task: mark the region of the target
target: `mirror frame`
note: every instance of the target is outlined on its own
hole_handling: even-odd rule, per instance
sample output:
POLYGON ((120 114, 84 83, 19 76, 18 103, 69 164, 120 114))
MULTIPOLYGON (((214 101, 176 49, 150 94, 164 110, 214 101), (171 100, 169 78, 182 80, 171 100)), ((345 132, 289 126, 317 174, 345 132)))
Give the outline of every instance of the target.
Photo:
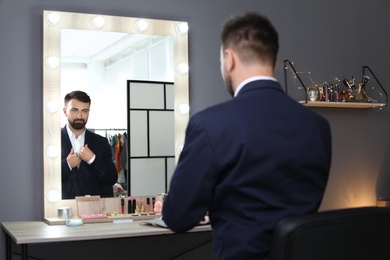
MULTIPOLYGON (((188 28, 187 22, 128 17, 81 13, 44 10, 43 15, 43 146, 44 216, 44 221, 49 224, 57 224, 64 223, 57 218, 58 207, 72 207, 73 216, 78 216, 76 200, 61 200, 61 143, 60 126, 63 104, 63 97, 61 97, 61 68, 60 64, 61 50, 60 45, 61 29, 99 30, 97 31, 118 32, 170 36, 174 38, 174 66, 175 132, 175 161, 177 162, 182 147, 184 143, 185 131, 189 118, 189 113, 180 113, 177 108, 184 104, 189 107, 189 84, 188 61, 188 32, 180 33, 177 28, 183 24, 188 28), (105 23, 102 27, 96 28, 91 24, 95 17, 103 18, 105 23), (141 32, 136 28, 137 22, 142 20, 147 22, 147 28, 141 32)), ((104 212, 117 211, 120 204, 117 198, 103 198, 101 202, 104 212)))

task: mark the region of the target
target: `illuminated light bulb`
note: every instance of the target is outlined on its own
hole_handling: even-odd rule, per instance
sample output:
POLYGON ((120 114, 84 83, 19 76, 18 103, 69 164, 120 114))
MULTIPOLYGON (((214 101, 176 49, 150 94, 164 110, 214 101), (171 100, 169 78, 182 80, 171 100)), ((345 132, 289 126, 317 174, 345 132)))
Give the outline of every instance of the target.
POLYGON ((187 114, 188 113, 190 109, 188 104, 180 104, 177 106, 177 110, 178 114, 183 115, 187 114))
POLYGON ((187 73, 189 69, 189 68, 188 64, 184 63, 181 63, 177 65, 177 69, 176 67, 178 73, 183 74, 187 73))
POLYGON ((55 12, 52 12, 46 16, 46 20, 49 25, 54 25, 58 23, 60 19, 60 18, 59 14, 55 12))
POLYGON ((145 31, 148 27, 148 24, 146 20, 139 20, 138 22, 137 20, 135 27, 137 31, 141 32, 145 31))
POLYGON ((54 202, 52 203, 56 202, 60 200, 60 195, 58 191, 56 190, 49 190, 46 195, 47 199, 50 202, 54 202))
POLYGON ((46 152, 48 157, 53 158, 57 157, 59 154, 59 148, 55 145, 49 145, 47 148, 46 152))
POLYGON ((53 100, 49 101, 46 104, 46 110, 50 113, 54 113, 58 111, 59 107, 58 102, 57 102, 53 100))
POLYGON ((181 23, 177 25, 176 28, 176 32, 181 35, 187 33, 189 29, 188 24, 189 23, 181 23))
POLYGON ((98 17, 94 17, 92 20, 92 26, 97 29, 102 28, 105 24, 105 20, 103 16, 96 16, 98 17))
POLYGON ((184 145, 183 144, 179 144, 177 147, 177 152, 180 154, 182 151, 184 147, 184 145))
POLYGON ((46 61, 46 66, 51 69, 54 69, 58 67, 60 63, 59 59, 56 57, 49 57, 46 61))

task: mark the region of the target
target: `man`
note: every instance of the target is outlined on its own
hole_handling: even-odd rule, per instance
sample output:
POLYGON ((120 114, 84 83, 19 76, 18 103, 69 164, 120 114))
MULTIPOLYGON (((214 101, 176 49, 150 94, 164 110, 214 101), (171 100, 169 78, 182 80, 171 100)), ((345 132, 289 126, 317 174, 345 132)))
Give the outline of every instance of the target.
POLYGON ((88 120, 91 102, 90 98, 85 92, 79 91, 74 91, 66 95, 64 99, 65 105, 63 111, 68 120, 67 124, 61 130, 62 162, 62 199, 73 199, 77 196, 94 195, 99 195, 102 197, 113 197, 113 185, 116 183, 118 176, 113 160, 111 149, 106 138, 91 132, 86 129, 86 125, 88 120))
POLYGON ((242 16, 235 17, 226 23, 221 34, 221 72, 228 91, 234 98, 193 115, 187 127, 185 144, 171 182, 169 191, 163 205, 163 220, 174 232, 184 232, 196 226, 208 212, 213 230, 214 242, 214 253, 222 260, 266 259, 269 252, 271 238, 275 225, 283 218, 317 212, 327 184, 331 161, 331 131, 327 120, 295 101, 285 94, 273 75, 277 65, 278 33, 267 18, 254 13, 249 13, 242 16))

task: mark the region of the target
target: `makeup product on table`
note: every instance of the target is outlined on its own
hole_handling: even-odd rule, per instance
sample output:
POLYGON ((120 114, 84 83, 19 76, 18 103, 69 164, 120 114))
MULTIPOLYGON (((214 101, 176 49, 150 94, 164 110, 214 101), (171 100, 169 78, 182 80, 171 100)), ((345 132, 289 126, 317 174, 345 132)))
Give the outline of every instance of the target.
POLYGON ((136 214, 140 214, 145 213, 144 201, 143 199, 139 200, 141 199, 137 199, 136 202, 136 208, 135 212, 136 214))
POLYGON ((150 200, 149 196, 146 200, 146 213, 149 213, 151 210, 150 200))
POLYGON ((151 200, 150 210, 149 213, 148 211, 149 215, 155 215, 156 213, 154 211, 155 197, 152 197, 151 200))
POLYGON ((136 211, 137 201, 135 197, 133 197, 132 200, 132 213, 136 213, 136 211))
POLYGON ((128 197, 128 203, 127 201, 128 205, 128 212, 126 213, 130 214, 134 213, 133 210, 132 202, 132 198, 130 197, 128 197))
POLYGON ((65 219, 65 216, 68 216, 66 217, 71 218, 72 216, 72 209, 69 207, 61 207, 59 208, 58 209, 58 215, 57 217, 61 219, 65 219))

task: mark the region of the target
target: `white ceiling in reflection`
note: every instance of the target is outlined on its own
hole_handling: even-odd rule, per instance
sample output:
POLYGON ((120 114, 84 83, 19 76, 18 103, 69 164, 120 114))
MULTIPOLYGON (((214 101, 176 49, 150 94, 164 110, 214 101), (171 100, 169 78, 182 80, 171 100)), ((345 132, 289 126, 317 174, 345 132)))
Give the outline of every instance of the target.
POLYGON ((92 61, 105 61, 110 60, 106 63, 110 63, 146 49, 167 38, 166 36, 162 36, 139 34, 134 34, 114 32, 88 31, 87 30, 61 29, 61 62, 66 63, 88 63, 92 61))

